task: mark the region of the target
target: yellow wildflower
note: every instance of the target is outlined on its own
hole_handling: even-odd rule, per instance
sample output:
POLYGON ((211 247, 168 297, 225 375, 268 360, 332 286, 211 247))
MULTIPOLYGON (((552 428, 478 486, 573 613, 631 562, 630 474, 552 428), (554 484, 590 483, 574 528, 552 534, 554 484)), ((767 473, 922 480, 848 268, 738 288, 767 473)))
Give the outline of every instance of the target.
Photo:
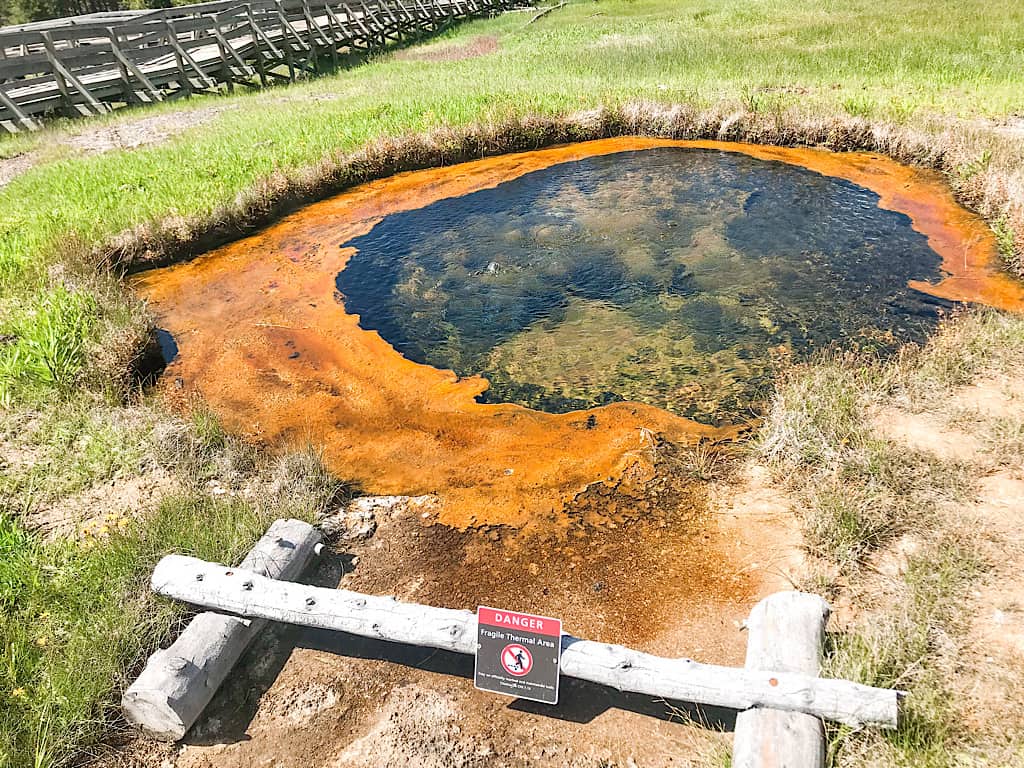
POLYGON ((109 532, 109 528, 107 525, 103 525, 98 529, 97 534, 99 536, 106 536, 109 532))
POLYGON ((18 687, 13 690, 11 695, 15 698, 25 698, 26 694, 26 690, 22 687, 18 687))
POLYGON ((40 647, 46 647, 48 643, 47 637, 42 636, 36 639, 36 645, 40 647))

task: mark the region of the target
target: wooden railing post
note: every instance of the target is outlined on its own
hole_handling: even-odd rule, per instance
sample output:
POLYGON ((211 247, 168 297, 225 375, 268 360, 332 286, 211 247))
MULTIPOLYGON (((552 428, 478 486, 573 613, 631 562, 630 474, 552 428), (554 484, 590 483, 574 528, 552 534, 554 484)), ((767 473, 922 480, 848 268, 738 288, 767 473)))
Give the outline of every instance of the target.
MULTIPOLYGON (((170 647, 153 654, 140 676, 124 693, 122 703, 127 719, 152 737, 164 740, 181 739, 197 719, 247 647, 265 625, 265 621, 240 618, 206 611, 197 616, 170 647)), ((257 543, 240 566, 264 576, 287 580, 298 578, 321 544, 321 534, 307 523, 296 520, 277 520, 257 543)))
POLYGON ((253 43, 254 54, 256 65, 256 70, 262 87, 267 87, 268 83, 264 63, 264 57, 262 47, 262 41, 257 30, 257 26, 254 17, 251 4, 247 3, 245 6, 246 14, 253 43))
POLYGON ((12 112, 20 126, 28 130, 35 130, 39 128, 38 123, 25 114, 15 102, 7 96, 0 85, 0 103, 11 112, 12 112))
POLYGON ((181 87, 185 92, 187 96, 191 96, 193 91, 191 81, 185 69, 185 62, 182 49, 177 39, 177 35, 173 23, 170 19, 165 19, 165 27, 167 35, 168 44, 174 49, 174 55, 180 79, 179 83, 181 87))
POLYGON ((69 114, 73 114, 77 111, 75 103, 68 85, 70 84, 78 94, 82 96, 85 103, 99 114, 107 111, 105 107, 99 103, 82 83, 61 63, 49 32, 40 32, 48 61, 50 65, 63 101, 69 114))
POLYGON ((163 96, 157 88, 135 64, 126 55, 120 45, 119 36, 113 28, 108 27, 107 31, 112 52, 118 62, 127 95, 134 101, 138 101, 129 76, 129 71, 137 79, 142 87, 154 101, 163 101, 163 96))
MULTIPOLYGON (((791 591, 773 594, 759 602, 752 611, 746 625, 749 634, 745 669, 801 674, 815 677, 819 675, 825 628, 830 612, 828 604, 818 595, 791 591)), ((733 768, 823 768, 825 761, 825 742, 822 722, 815 716, 803 713, 755 707, 739 713, 736 721, 732 762, 733 768)))

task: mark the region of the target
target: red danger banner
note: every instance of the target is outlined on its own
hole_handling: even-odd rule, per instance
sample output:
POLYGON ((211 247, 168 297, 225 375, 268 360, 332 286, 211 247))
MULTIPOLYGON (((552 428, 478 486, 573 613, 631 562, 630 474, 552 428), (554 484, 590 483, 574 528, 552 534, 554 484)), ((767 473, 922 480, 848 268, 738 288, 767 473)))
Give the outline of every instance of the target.
POLYGON ((561 620, 545 617, 506 611, 480 606, 478 610, 478 623, 507 628, 511 630, 521 630, 551 636, 561 636, 561 620))

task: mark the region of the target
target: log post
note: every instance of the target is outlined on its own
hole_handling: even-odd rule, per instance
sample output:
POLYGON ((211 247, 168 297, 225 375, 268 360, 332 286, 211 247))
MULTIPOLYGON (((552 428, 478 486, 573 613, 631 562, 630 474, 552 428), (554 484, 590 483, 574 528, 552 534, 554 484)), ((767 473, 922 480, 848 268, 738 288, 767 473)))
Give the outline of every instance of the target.
POLYGON ((179 85, 185 92, 187 96, 192 96, 192 85, 185 69, 185 63, 182 50, 178 44, 176 31, 171 20, 166 19, 164 23, 167 36, 168 45, 174 48, 174 54, 180 80, 179 85))
MULTIPOLYGON (((198 718, 243 652, 267 622, 261 619, 247 619, 209 612, 197 615, 170 648, 154 652, 138 679, 123 693, 122 704, 126 718, 150 737, 167 742, 181 739, 198 718)), ((238 567, 272 579, 289 580, 297 578, 320 547, 321 537, 318 530, 299 520, 279 520, 274 522, 238 567)))
MULTIPOLYGON (((754 607, 747 622, 749 634, 745 668, 751 670, 798 674, 814 677, 819 676, 825 626, 830 613, 829 605, 820 596, 790 590, 768 596, 754 607)), ((823 768, 825 764, 825 741, 822 720, 810 714, 759 707, 755 707, 738 713, 734 735, 732 768, 823 768)))

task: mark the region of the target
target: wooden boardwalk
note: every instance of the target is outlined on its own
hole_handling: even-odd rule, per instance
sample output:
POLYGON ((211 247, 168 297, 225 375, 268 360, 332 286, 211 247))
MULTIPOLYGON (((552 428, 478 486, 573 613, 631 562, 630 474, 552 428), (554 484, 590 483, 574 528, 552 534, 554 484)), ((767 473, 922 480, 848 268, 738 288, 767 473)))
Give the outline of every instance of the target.
POLYGON ((519 3, 515 0, 372 0, 368 2, 337 2, 333 0, 225 0, 164 10, 102 13, 0 29, 0 126, 10 132, 39 128, 40 120, 51 115, 76 116, 106 112, 118 106, 156 102, 201 91, 233 90, 235 84, 256 87, 331 71, 378 50, 442 30, 459 20, 498 12, 519 3))

